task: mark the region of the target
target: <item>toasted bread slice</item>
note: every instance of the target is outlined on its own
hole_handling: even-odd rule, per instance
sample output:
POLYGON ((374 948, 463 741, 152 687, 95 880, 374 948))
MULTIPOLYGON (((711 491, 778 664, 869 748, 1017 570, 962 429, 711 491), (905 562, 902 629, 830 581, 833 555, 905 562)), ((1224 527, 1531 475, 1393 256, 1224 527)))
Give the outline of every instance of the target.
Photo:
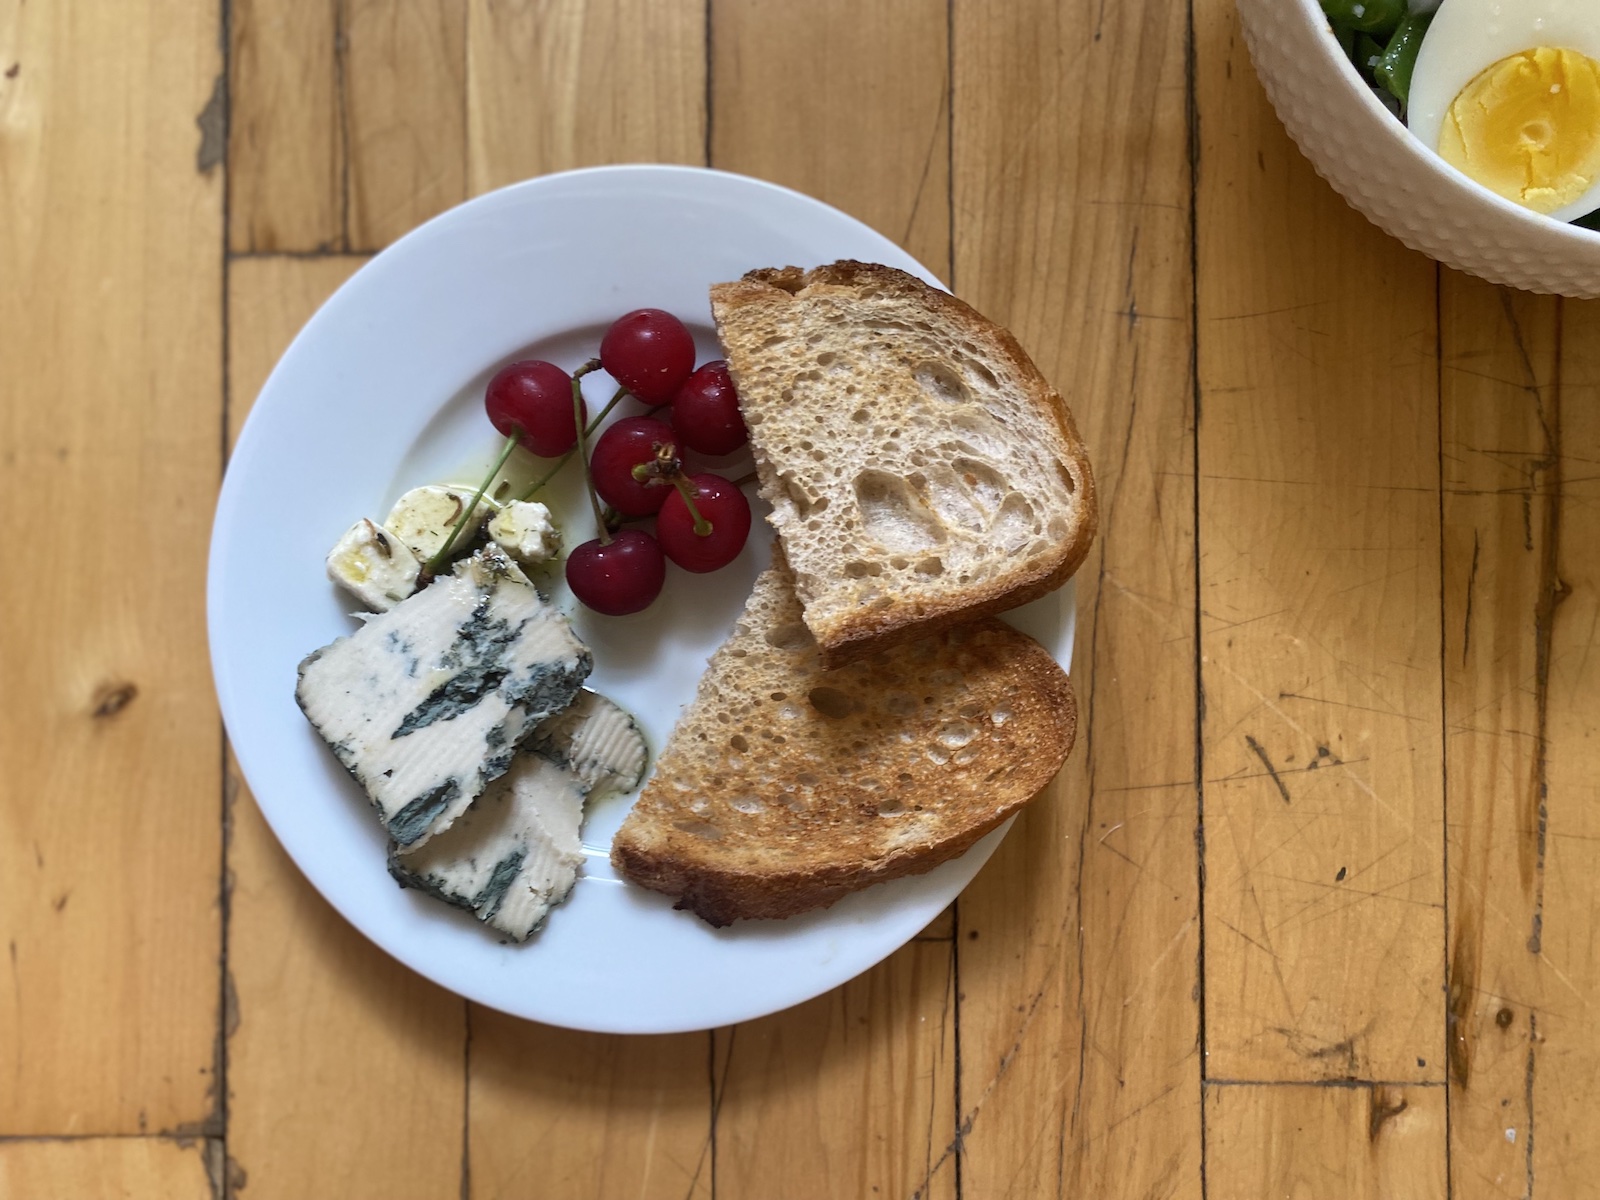
POLYGON ((712 657, 694 702, 678 723, 648 784, 614 840, 611 861, 627 879, 677 898, 677 904, 719 927, 741 918, 781 918, 821 906, 876 882, 922 872, 961 853, 1025 804, 1054 777, 1075 740, 1076 712, 1068 677, 1040 645, 997 619, 985 618, 824 673, 780 551, 775 566, 760 578, 733 635, 712 657))
POLYGON ((825 667, 1031 600, 1063 584, 1085 558, 1097 524, 1095 490, 1088 457, 1066 405, 1009 333, 946 293, 890 267, 844 261, 811 270, 760 270, 710 289, 713 312, 751 437, 761 486, 825 667))

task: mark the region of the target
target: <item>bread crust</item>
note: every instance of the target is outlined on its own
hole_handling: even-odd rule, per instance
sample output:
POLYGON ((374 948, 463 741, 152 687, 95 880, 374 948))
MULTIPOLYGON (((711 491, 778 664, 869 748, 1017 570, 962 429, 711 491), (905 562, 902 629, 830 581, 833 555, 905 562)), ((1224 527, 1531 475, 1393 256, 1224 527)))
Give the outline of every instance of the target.
POLYGON ((1079 520, 1075 529, 1042 560, 1018 560, 1010 568, 947 597, 922 603, 917 611, 905 606, 859 611, 831 621, 826 629, 815 628, 824 667, 836 668, 883 649, 1025 604, 1061 587, 1078 570, 1087 555, 1098 527, 1098 499, 1088 453, 1064 398, 1043 376, 1012 334, 949 293, 933 288, 914 276, 880 264, 843 260, 808 270, 792 266, 752 270, 739 281, 712 285, 713 312, 780 301, 780 296, 795 297, 813 288, 840 289, 865 299, 875 293, 917 302, 1009 362, 1026 384, 1030 400, 1054 422, 1067 453, 1062 462, 1079 498, 1079 520))
POLYGON ((1076 739, 1076 708, 1069 679, 1042 645, 991 617, 835 672, 823 672, 813 644, 792 645, 789 630, 799 629, 799 608, 780 550, 774 570, 761 579, 736 635, 713 657, 694 705, 679 723, 643 793, 612 844, 611 861, 628 880, 663 893, 715 926, 750 918, 781 918, 826 905, 874 883, 926 871, 962 853, 1020 809, 1054 778, 1076 739), (833 684, 860 702, 859 717, 810 711, 805 697, 833 684))

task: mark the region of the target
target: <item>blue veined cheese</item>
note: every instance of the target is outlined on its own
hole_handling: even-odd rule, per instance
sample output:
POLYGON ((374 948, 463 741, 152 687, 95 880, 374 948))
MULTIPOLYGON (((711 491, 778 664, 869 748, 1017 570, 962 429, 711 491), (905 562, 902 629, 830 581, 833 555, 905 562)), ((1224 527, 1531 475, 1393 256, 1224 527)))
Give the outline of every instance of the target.
POLYGON ((480 920, 516 941, 525 941, 570 893, 583 862, 579 834, 586 797, 633 790, 641 781, 647 756, 644 738, 632 718, 609 699, 587 690, 565 711, 541 723, 506 773, 448 829, 419 849, 390 853, 390 873, 404 886, 415 887, 477 915, 480 920))
POLYGON ((503 554, 486 550, 454 566, 454 571, 390 610, 372 617, 357 631, 309 655, 300 665, 296 698, 313 726, 370 797, 393 841, 401 847, 416 847, 450 826, 509 765, 516 748, 537 722, 569 706, 592 667, 592 657, 560 612, 545 604, 534 587, 503 554))
MULTIPOLYGON (((384 526, 402 540, 423 563, 427 563, 443 546, 468 503, 472 501, 476 489, 441 485, 426 485, 409 490, 399 498, 384 521, 384 526)), ((480 500, 452 547, 453 551, 465 551, 493 513, 492 502, 480 500)))
POLYGON ((415 590, 422 564, 404 542, 387 529, 365 518, 352 525, 333 547, 326 560, 326 569, 330 580, 348 590, 371 612, 385 612, 410 596, 415 590))
POLYGON ((525 567, 552 559, 560 553, 561 535, 551 518, 549 508, 540 502, 518 500, 504 504, 488 523, 487 536, 511 557, 525 567))

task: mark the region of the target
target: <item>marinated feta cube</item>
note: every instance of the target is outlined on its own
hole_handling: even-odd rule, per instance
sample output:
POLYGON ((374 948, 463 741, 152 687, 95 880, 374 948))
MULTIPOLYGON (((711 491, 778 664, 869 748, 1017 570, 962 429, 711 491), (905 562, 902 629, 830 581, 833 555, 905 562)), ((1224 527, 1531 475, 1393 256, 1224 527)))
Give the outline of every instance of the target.
POLYGON ((559 554, 561 543, 560 531, 552 521, 549 509, 543 503, 527 501, 512 501, 501 508, 488 524, 488 537, 511 557, 523 565, 531 565, 552 559, 559 554))
MULTIPOLYGON (((424 485, 410 490, 400 497, 384 522, 385 527, 401 539, 424 565, 444 546, 467 504, 471 502, 475 489, 441 485, 424 485)), ((493 511, 492 503, 480 500, 454 544, 451 551, 465 553, 493 511)))
POLYGON ((328 578, 356 596, 372 613, 388 611, 414 592, 422 564, 406 544, 388 529, 364 518, 350 527, 331 550, 326 560, 328 578))

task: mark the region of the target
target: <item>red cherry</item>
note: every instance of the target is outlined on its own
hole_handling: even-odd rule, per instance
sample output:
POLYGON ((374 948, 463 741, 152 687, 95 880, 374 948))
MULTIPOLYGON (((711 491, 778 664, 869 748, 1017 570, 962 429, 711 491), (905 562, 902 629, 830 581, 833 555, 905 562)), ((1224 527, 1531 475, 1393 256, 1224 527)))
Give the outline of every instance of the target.
POLYGON ((664 553, 680 566, 691 572, 704 573, 720 569, 737 557, 745 544, 751 527, 751 512, 747 499, 731 481, 710 472, 689 476, 686 486, 693 492, 694 507, 711 527, 704 535, 696 532, 694 518, 680 490, 674 488, 661 509, 657 521, 657 535, 664 553))
POLYGON ((589 608, 604 615, 617 616, 638 612, 648 607, 660 593, 665 579, 665 563, 659 543, 646 532, 638 529, 624 529, 615 534, 607 544, 596 539, 583 543, 570 552, 565 567, 566 578, 576 597, 589 608))
POLYGON ((693 338, 680 320, 663 310, 646 308, 632 311, 615 321, 605 334, 600 347, 600 360, 605 370, 633 395, 649 403, 668 402, 694 368, 695 351, 693 338))
POLYGON ((645 516, 657 512, 673 490, 668 480, 655 478, 638 479, 633 469, 655 463, 664 448, 676 459, 676 439, 671 427, 662 421, 646 417, 629 417, 616 422, 604 431, 593 447, 590 468, 594 488, 605 502, 625 516, 645 516))
POLYGON ((696 370, 677 391, 671 407, 672 425, 683 445, 697 452, 710 455, 727 454, 744 445, 748 439, 748 432, 739 409, 737 395, 725 361, 713 359, 696 370))
POLYGON ((577 434, 572 391, 572 376, 552 363, 538 360, 527 360, 510 364, 492 378, 486 390, 485 405, 489 418, 496 429, 508 438, 517 429, 520 444, 539 457, 554 457, 566 453, 576 444, 577 434))

